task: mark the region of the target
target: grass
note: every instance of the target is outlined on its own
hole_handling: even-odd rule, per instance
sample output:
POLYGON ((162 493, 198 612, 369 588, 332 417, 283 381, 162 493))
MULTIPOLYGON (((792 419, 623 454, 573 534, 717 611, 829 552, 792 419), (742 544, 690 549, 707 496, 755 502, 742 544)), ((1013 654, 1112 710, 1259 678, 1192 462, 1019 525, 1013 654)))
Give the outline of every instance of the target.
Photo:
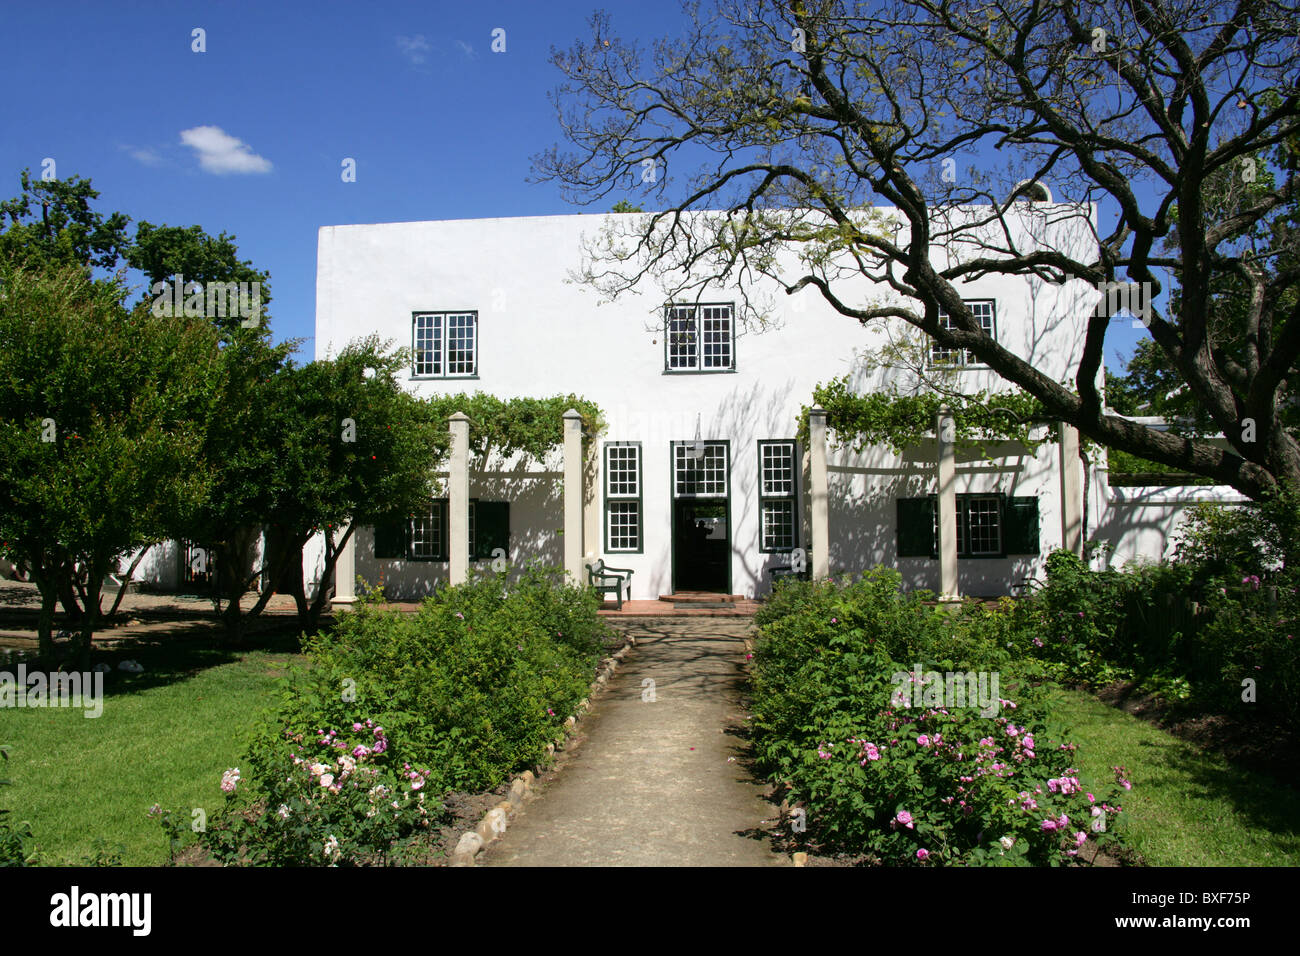
POLYGON ((1072 730, 1066 738, 1078 745, 1079 768, 1096 782, 1113 780, 1112 765, 1125 766, 1134 789, 1124 794, 1121 824, 1126 841, 1151 866, 1300 866, 1300 793, 1266 776, 1233 766, 1221 756, 1206 753, 1162 730, 1077 691, 1058 689, 1050 705, 1054 718, 1072 730))
POLYGON ((210 814, 225 801, 219 787, 221 772, 236 765, 258 712, 273 701, 276 680, 299 655, 281 651, 230 652, 180 645, 136 648, 127 655, 143 664, 146 672, 135 675, 115 671, 107 676, 102 716, 89 720, 79 708, 0 708, 0 744, 9 745, 10 757, 3 769, 14 785, 0 789, 0 806, 12 809, 11 820, 31 822, 41 865, 81 865, 95 857, 98 843, 110 851, 120 850, 122 864, 150 866, 167 862, 167 842, 158 823, 147 814, 155 802, 166 808, 204 808, 210 814))

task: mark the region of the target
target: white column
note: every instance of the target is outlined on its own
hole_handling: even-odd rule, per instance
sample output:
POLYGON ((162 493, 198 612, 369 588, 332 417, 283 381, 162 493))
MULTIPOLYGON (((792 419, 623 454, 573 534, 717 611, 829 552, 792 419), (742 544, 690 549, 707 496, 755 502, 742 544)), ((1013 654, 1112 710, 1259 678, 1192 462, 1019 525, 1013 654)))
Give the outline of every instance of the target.
MULTIPOLYGON (((583 460, 584 513, 584 564, 595 562, 603 545, 601 539, 603 524, 599 509, 600 503, 595 491, 601 487, 604 477, 601 470, 602 466, 596 441, 590 441, 583 460)), ((585 565, 582 571, 585 576, 585 565)))
POLYGON ((564 566, 571 580, 578 583, 585 581, 583 562, 584 541, 583 498, 582 416, 574 409, 570 409, 563 414, 564 502, 564 566))
POLYGON ((940 409, 936 417, 938 497, 938 546, 940 566, 940 601, 960 601, 958 582, 956 493, 955 488, 955 420, 950 409, 945 406, 940 409))
MULTIPOLYGON (((338 557, 335 566, 335 594, 332 600, 332 605, 348 605, 355 602, 355 547, 357 530, 353 529, 338 557)), ((341 528, 341 534, 346 533, 352 525, 341 528)))
POLYGON ((812 576, 816 580, 824 580, 829 577, 829 531, 827 453, 827 413, 821 407, 814 407, 809 414, 810 456, 812 576))
POLYGON ((468 525, 469 491, 468 472, 470 419, 463 412, 457 412, 450 416, 451 452, 448 477, 449 539, 449 582, 453 587, 467 581, 469 564, 469 529, 468 525))
POLYGON ((1080 439, 1078 429, 1064 422, 1059 422, 1059 451, 1062 547, 1081 557, 1083 553, 1082 528, 1082 481, 1079 448, 1080 439))

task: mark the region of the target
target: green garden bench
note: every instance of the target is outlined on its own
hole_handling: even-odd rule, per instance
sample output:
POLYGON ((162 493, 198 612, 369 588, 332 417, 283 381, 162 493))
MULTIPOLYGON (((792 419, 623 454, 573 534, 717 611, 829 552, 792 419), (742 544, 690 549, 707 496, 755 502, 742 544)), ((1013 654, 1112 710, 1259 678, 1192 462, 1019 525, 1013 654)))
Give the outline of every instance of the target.
POLYGON ((807 566, 801 571, 795 571, 793 567, 789 566, 776 566, 768 569, 768 573, 770 577, 773 589, 783 581, 794 579, 808 580, 810 575, 807 566))
POLYGON ((590 586, 602 595, 602 604, 604 600, 604 594, 613 594, 617 601, 617 608, 621 610, 623 602, 623 588, 626 583, 628 598, 630 601, 630 579, 634 572, 630 569, 613 568, 605 565, 604 561, 600 558, 594 565, 590 564, 586 565, 588 572, 590 586))

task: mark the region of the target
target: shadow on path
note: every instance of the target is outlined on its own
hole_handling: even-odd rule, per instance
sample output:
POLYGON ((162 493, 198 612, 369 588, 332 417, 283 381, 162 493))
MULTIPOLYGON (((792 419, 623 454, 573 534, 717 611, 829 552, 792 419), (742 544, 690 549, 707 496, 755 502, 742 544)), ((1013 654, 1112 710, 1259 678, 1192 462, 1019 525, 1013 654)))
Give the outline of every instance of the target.
POLYGON ((581 744, 551 781, 545 782, 503 836, 480 856, 481 866, 754 866, 789 865, 786 856, 772 852, 764 830, 765 820, 775 815, 760 786, 746 771, 748 751, 742 702, 744 641, 751 623, 748 619, 678 618, 610 622, 636 636, 637 644, 581 724, 581 744))

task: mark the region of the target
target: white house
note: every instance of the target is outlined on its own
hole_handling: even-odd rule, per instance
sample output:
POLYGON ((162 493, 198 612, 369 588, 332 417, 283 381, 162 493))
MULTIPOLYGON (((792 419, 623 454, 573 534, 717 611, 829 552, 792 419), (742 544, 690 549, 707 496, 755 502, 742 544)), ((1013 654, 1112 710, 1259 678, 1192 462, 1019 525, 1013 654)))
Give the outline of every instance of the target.
MULTIPOLYGON (((1080 552, 1085 539, 1107 542, 1114 561, 1164 557, 1186 505, 1196 500, 1242 500, 1228 488, 1110 489, 1103 455, 1084 473, 1075 429, 1056 425, 1055 441, 1032 451, 1014 442, 976 448, 955 445, 938 422, 931 439, 898 455, 884 447, 842 448, 814 410, 809 448, 796 443, 798 418, 819 384, 849 372, 857 389, 881 388, 901 373, 862 365, 898 328, 869 330, 832 310, 812 288, 789 297, 774 287, 744 291, 770 294, 775 309, 761 331, 740 321, 740 289, 711 286, 698 300, 665 302, 653 287, 608 303, 569 276, 583 265, 583 240, 595 237, 609 216, 559 216, 328 226, 319 231, 315 357, 335 356, 350 341, 374 333, 413 350, 405 385, 418 395, 482 391, 504 398, 575 393, 600 405, 607 425, 580 456, 576 421, 569 422, 568 445, 540 467, 497 458, 481 463, 453 453, 441 496, 403 526, 357 529, 339 564, 336 600, 350 601, 356 574, 397 598, 416 598, 496 554, 516 566, 537 559, 583 576, 586 563, 632 569, 631 597, 649 599, 688 591, 757 596, 770 590, 773 570, 802 564, 818 576, 884 564, 899 567, 907 585, 950 595, 1004 595, 1026 578, 1041 577, 1046 554, 1061 546, 1080 552)), ((963 295, 998 341, 1058 381, 1072 381, 1097 292, 1083 283, 1053 284, 1030 278, 991 276, 966 284, 963 295)), ((1085 260, 1096 253, 1089 222, 1096 210, 1049 202, 1019 203, 1017 243, 1062 248, 1085 260)), ((1007 389, 990 369, 927 343, 919 353, 948 365, 963 389, 1007 389)), ((137 577, 166 583, 179 550, 161 549, 137 577)), ((848 301, 869 302, 883 291, 859 276, 836 288, 848 301)), ((308 545, 304 573, 310 589, 319 583, 323 554, 319 540, 308 545)))
MULTIPOLYGON (((505 398, 575 392, 601 406, 608 426, 594 440, 578 526, 565 524, 561 454, 541 469, 498 460, 468 466, 472 562, 504 544, 510 562, 566 563, 563 531, 574 526, 581 536, 580 559, 633 570, 632 597, 651 598, 688 591, 760 596, 770 588, 772 569, 788 567, 797 548, 815 574, 895 564, 909 585, 951 594, 1004 594, 1020 579, 1037 576, 1050 549, 1081 546, 1085 524, 1090 533, 1105 523, 1109 500, 1102 463, 1084 481, 1073 428, 1035 453, 1011 442, 977 451, 936 439, 897 455, 884 448, 823 450, 816 426, 812 449, 795 442, 800 407, 811 405, 814 385, 854 372, 862 388, 878 387, 888 372, 861 373, 859 358, 882 341, 854 320, 835 313, 813 289, 777 298, 773 324, 760 331, 738 322, 738 290, 718 287, 689 302, 662 302, 652 289, 608 303, 569 276, 582 265, 583 241, 599 232, 604 216, 562 216, 331 226, 319 233, 316 356, 335 355, 351 340, 374 332, 414 350, 407 385, 416 394, 483 391, 505 398), (955 548, 940 548, 946 520, 955 548)), ((970 282, 962 292, 1000 342, 1058 380, 1071 380, 1096 292, 1085 286, 997 276, 970 282)), ((358 529, 351 559, 353 572, 371 583, 382 578, 390 595, 416 597, 452 574, 451 541, 457 530, 448 495, 401 529, 358 529)), ((1052 223, 1052 203, 1036 203, 1022 215, 1023 241, 1061 244, 1087 256, 1086 222, 1052 223)), ((1006 388, 992 371, 946 353, 970 388, 1006 388)), ((866 299, 880 292, 862 279, 845 293, 866 299)))

